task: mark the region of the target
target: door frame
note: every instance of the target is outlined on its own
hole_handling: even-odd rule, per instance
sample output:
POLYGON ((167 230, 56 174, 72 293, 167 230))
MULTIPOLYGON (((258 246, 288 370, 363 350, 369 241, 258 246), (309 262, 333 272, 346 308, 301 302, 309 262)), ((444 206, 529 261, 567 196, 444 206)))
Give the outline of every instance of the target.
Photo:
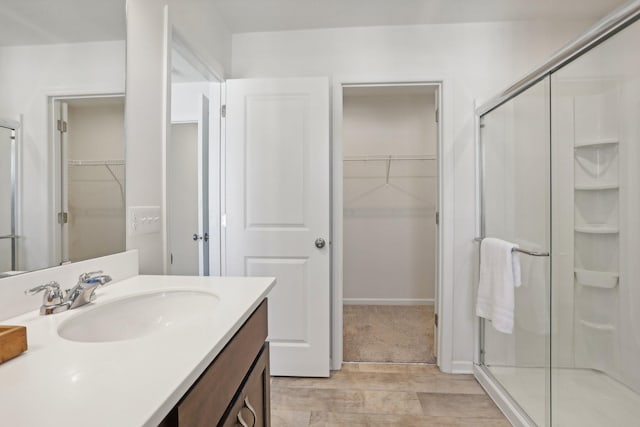
MULTIPOLYGON (((162 195, 161 208, 162 274, 168 274, 169 266, 169 251, 167 213, 167 143, 170 137, 171 117, 171 100, 172 82, 171 78, 172 62, 172 50, 174 49, 193 67, 202 74, 207 81, 210 89, 213 84, 219 85, 220 94, 217 98, 213 96, 211 90, 205 95, 209 102, 208 139, 208 218, 210 241, 211 243, 211 230, 215 228, 219 241, 215 245, 209 244, 209 274, 213 276, 219 276, 223 275, 224 244, 226 236, 222 224, 224 192, 224 124, 225 120, 221 113, 221 109, 225 102, 225 79, 210 63, 205 60, 172 23, 169 16, 169 8, 165 4, 164 13, 164 77, 164 116, 162 150, 162 195), (216 121, 219 125, 218 130, 213 125, 216 121)), ((202 157, 200 150, 202 145, 200 125, 199 125, 199 157, 202 157)), ((202 170, 198 171, 198 181, 202 182, 202 170)), ((202 263, 199 263, 199 270, 202 271, 202 263)), ((198 218, 202 217, 201 209, 198 218)))
MULTIPOLYGON (((57 220, 57 213, 61 211, 62 195, 62 175, 65 171, 62 167, 62 154, 56 121, 56 102, 61 101, 84 99, 121 98, 125 100, 125 91, 113 89, 97 90, 73 90, 51 91, 45 92, 48 119, 47 128, 47 136, 49 140, 48 163, 49 189, 52 196, 49 201, 48 224, 50 235, 50 242, 49 247, 51 259, 49 265, 60 265, 62 261, 62 231, 57 220)), ((126 175, 126 156, 125 152, 125 177, 126 175)), ((126 136, 124 142, 126 150, 126 136)))
POLYGON ((398 86, 435 85, 439 87, 438 103, 437 108, 439 112, 437 153, 438 173, 437 196, 438 201, 439 225, 437 229, 436 256, 436 306, 438 313, 438 324, 436 340, 437 356, 437 364, 443 372, 455 372, 461 369, 453 362, 453 280, 454 276, 453 255, 453 216, 454 152, 445 148, 453 145, 452 111, 453 99, 451 79, 440 76, 432 78, 421 76, 414 78, 391 76, 384 76, 380 78, 362 77, 333 78, 333 82, 331 164, 332 168, 331 245, 332 252, 331 291, 331 370, 341 370, 343 359, 343 296, 344 292, 343 275, 343 249, 344 245, 343 222, 343 157, 344 145, 342 137, 344 86, 398 86))

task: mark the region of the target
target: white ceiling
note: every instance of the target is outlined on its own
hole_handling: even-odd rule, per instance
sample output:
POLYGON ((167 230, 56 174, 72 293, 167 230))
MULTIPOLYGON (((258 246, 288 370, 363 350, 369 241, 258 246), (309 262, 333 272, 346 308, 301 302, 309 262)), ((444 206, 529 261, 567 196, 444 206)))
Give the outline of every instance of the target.
POLYGON ((119 40, 125 40, 125 0, 0 0, 0 46, 77 42, 119 40))
POLYGON ((232 33, 247 32, 294 30, 301 29, 364 26, 429 24, 544 19, 544 20, 593 19, 602 17, 626 0, 212 0, 218 8, 232 33))
MULTIPOLYGON (((232 33, 360 26, 401 25, 543 19, 547 20, 586 19, 600 18, 625 0, 196 0, 214 2, 232 33)), ((0 0, 0 46, 91 41, 121 40, 125 38, 125 0, 0 0)))

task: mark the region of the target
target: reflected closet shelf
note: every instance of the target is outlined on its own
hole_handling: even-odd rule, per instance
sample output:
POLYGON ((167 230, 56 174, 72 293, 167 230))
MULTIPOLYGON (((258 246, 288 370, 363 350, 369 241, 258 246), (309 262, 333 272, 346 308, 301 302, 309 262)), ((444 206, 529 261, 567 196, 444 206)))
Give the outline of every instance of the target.
POLYGON ((579 227, 575 227, 575 231, 580 233, 593 234, 618 234, 620 230, 616 227, 606 226, 581 226, 579 227))
POLYGON ((613 332, 615 331, 615 327, 613 325, 609 324, 597 323, 584 320, 580 320, 580 324, 584 327, 594 330, 600 331, 603 332, 613 332))
POLYGON ((122 165, 126 165, 124 160, 68 160, 68 165, 73 166, 101 166, 122 165))
POLYGON ((594 271, 575 268, 575 275, 578 283, 584 286, 594 287, 606 289, 612 289, 616 287, 618 283, 619 274, 616 272, 610 272, 594 271))
POLYGON ((619 189, 619 185, 617 184, 595 184, 591 185, 577 185, 573 188, 578 191, 587 191, 608 190, 615 190, 619 189))
POLYGON ((617 138, 602 138, 604 139, 586 140, 576 143, 574 148, 578 149, 583 148, 603 148, 609 146, 617 145, 619 141, 617 138))
POLYGON ((435 160, 438 158, 434 155, 368 155, 366 156, 345 156, 343 160, 346 161, 381 161, 414 160, 435 160))

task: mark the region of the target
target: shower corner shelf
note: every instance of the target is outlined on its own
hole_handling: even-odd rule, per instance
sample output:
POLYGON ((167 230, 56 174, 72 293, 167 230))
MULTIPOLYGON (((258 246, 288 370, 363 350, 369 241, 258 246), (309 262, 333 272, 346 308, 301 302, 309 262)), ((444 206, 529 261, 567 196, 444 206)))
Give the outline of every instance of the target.
POLYGON ((618 285, 619 275, 617 272, 612 272, 594 271, 575 268, 575 276, 577 281, 580 285, 605 289, 613 289, 618 285))
POLYGON ((581 226, 575 227, 575 231, 580 233, 591 234, 618 234, 620 230, 616 227, 606 226, 596 226, 590 225, 592 226, 581 226))
POLYGON ((601 138, 603 139, 584 140, 580 142, 576 142, 574 147, 575 149, 590 148, 604 148, 608 146, 616 146, 620 141, 616 138, 601 138))

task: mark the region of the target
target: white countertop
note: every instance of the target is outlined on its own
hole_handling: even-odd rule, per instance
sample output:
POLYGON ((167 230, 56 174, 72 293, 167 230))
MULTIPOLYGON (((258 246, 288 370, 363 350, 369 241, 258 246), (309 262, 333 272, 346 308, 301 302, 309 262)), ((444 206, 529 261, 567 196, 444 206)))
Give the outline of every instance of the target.
POLYGON ((97 297, 94 303, 58 314, 42 316, 36 311, 1 321, 4 325, 26 325, 29 351, 0 365, 0 424, 13 427, 46 425, 71 427, 76 426, 154 426, 159 423, 224 347, 268 293, 275 283, 274 278, 250 278, 161 276, 137 276, 100 288, 96 292, 97 297), (69 341, 58 336, 57 327, 66 319, 88 309, 126 296, 162 290, 189 290, 210 292, 220 298, 210 316, 199 319, 197 324, 175 325, 142 337, 123 341, 88 343, 69 341))

